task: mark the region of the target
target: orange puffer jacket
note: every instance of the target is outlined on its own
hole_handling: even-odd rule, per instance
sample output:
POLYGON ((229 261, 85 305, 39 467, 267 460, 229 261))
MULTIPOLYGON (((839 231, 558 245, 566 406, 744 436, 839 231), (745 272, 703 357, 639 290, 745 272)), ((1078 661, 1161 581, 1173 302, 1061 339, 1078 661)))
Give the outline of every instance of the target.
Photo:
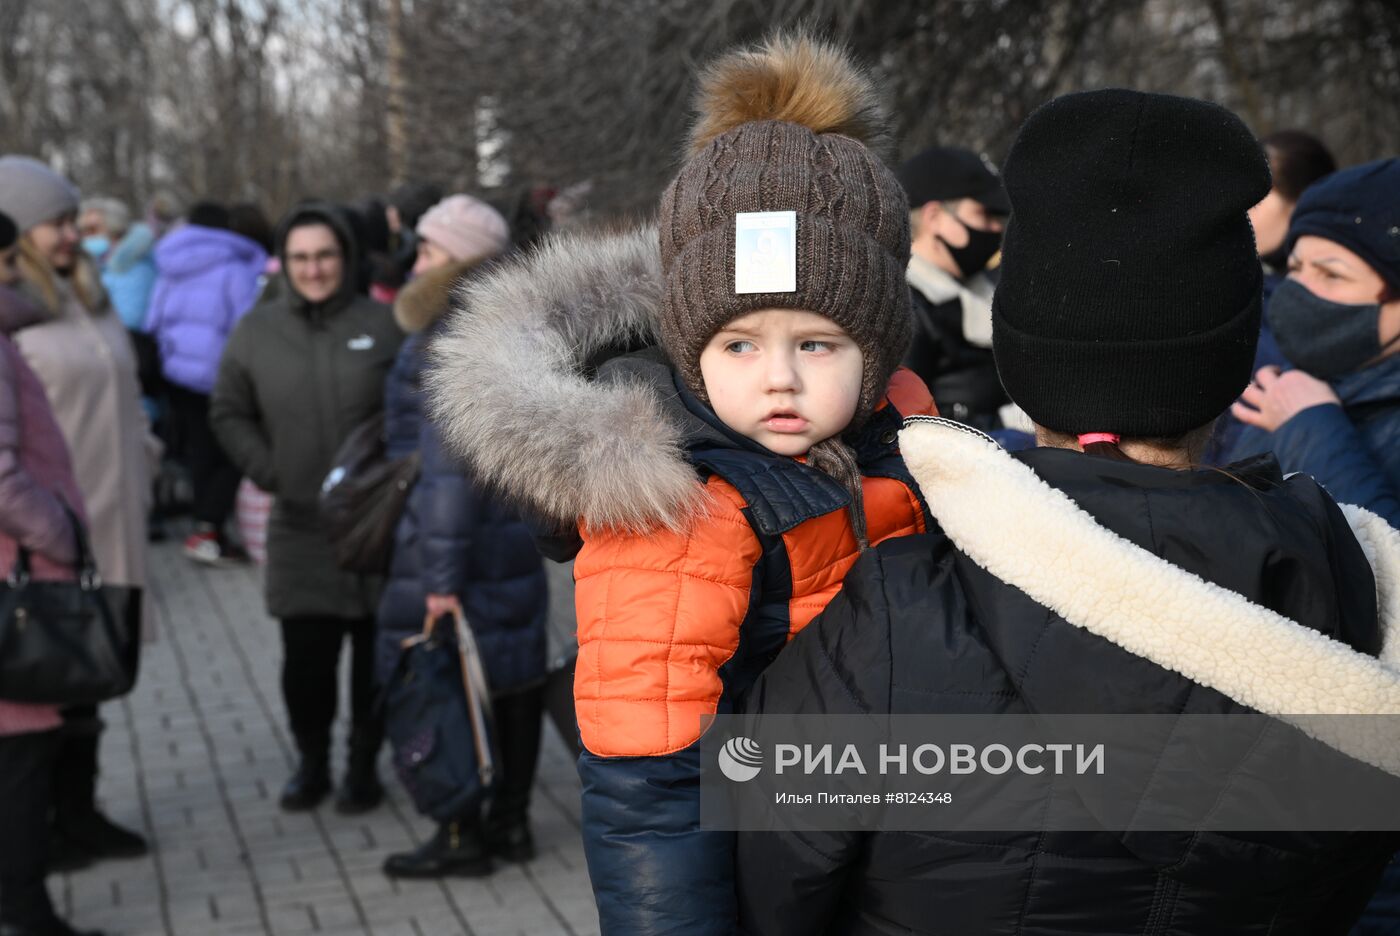
MULTIPOLYGON (((771 631, 776 620, 785 621, 784 641, 797 633, 832 599, 859 552, 845 505, 802 519, 779 534, 788 574, 763 576, 771 594, 752 596, 756 570, 764 554, 764 535, 744 515, 751 505, 733 481, 713 472, 705 481, 709 511, 683 531, 640 532, 584 529, 575 568, 579 653, 575 679, 575 701, 582 741, 589 752, 602 756, 668 755, 688 747, 700 737, 703 717, 716 714, 725 686, 719 670, 735 656, 745 622, 756 620, 771 631)), ((870 544, 924 531, 923 512, 911 482, 891 477, 865 477, 863 484, 870 544)), ((902 416, 934 413, 933 401, 923 383, 910 371, 900 370, 891 385, 892 410, 902 416)), ((753 471, 769 471, 777 456, 748 453, 753 471)), ((819 483, 805 467, 792 473, 798 485, 819 483)), ((782 646, 768 640, 768 655, 782 646)), ((895 454, 891 443, 880 459, 895 454)))
MULTIPOLYGON (((481 483, 527 505, 561 534, 547 542, 552 559, 576 556, 579 645, 575 695, 584 750, 579 760, 585 850, 604 934, 731 936, 737 924, 733 834, 700 830, 699 739, 703 715, 727 712, 794 635, 832 599, 858 552, 848 516, 849 493, 840 483, 794 459, 778 456, 727 428, 675 375, 656 345, 663 284, 656 231, 645 229, 619 236, 549 239, 540 248, 471 282, 433 347, 426 383, 428 402, 448 446, 467 460, 481 483)), ((903 415, 932 413, 930 393, 912 373, 900 372, 891 383, 888 400, 849 441, 863 473, 868 538, 872 542, 924 530, 923 503, 894 446, 903 415)))

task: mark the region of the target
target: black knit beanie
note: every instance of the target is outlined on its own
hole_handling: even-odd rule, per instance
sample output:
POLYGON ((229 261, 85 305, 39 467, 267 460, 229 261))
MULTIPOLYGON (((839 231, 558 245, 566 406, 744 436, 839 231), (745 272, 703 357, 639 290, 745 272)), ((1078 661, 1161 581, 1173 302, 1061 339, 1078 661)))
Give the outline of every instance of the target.
POLYGON ((1007 393, 1037 424, 1065 433, 1107 432, 1134 438, 1177 437, 1210 422, 1226 409, 1248 383, 1260 326, 1261 272, 1247 210, 1269 192, 1271 181, 1266 155, 1240 118, 1222 107, 1199 100, 1117 89, 1063 95, 1036 110, 1021 128, 1001 173, 1012 207, 994 305, 994 356, 1007 393))

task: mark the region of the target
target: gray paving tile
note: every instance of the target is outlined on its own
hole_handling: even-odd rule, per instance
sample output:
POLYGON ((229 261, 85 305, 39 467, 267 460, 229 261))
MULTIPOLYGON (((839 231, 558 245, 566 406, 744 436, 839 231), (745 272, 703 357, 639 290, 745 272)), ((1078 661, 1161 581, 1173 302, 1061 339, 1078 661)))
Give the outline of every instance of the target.
MULTIPOLYGON (((552 729, 547 727, 533 818, 541 857, 526 867, 502 866, 492 878, 420 882, 392 882, 379 869, 386 853, 412 847, 432 833, 432 823, 416 815, 401 791, 393 788, 386 806, 372 815, 345 819, 327 808, 301 816, 281 813, 274 801, 293 759, 280 697, 277 627, 264 613, 257 570, 203 570, 187 563, 173 543, 154 548, 151 595, 158 621, 159 640, 144 647, 141 681, 130 697, 102 708, 109 727, 103 738, 100 801, 116 820, 146 831, 156 848, 146 859, 104 864, 53 880, 55 897, 76 923, 128 936, 453 936, 586 935, 598 933, 578 832, 578 784, 571 761, 552 729)), ((567 567, 551 567, 551 643, 557 649, 573 641, 572 584, 567 567)), ((338 729, 334 763, 343 764, 343 730, 338 729)))

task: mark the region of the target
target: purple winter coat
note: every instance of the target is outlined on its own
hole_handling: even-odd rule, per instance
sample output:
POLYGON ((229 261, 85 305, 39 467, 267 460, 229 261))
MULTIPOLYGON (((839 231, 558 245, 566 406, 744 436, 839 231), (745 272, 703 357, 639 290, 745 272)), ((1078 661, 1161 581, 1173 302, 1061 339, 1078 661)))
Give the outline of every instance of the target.
MULTIPOLYGON (((12 289, 0 285, 0 576, 10 574, 21 546, 31 551, 31 571, 36 580, 72 579, 76 551, 71 524, 64 510, 65 503, 80 520, 86 520, 82 498, 75 479, 67 445, 52 413, 44 388, 8 337, 12 332, 42 320, 42 311, 12 289)), ((0 701, 0 737, 55 728, 61 723, 57 707, 0 701)))
POLYGON ((158 341, 164 375, 175 384, 202 394, 211 393, 224 345, 236 322, 256 301, 267 254, 253 241, 229 231, 187 224, 166 235, 154 248, 158 274, 145 327, 158 341))

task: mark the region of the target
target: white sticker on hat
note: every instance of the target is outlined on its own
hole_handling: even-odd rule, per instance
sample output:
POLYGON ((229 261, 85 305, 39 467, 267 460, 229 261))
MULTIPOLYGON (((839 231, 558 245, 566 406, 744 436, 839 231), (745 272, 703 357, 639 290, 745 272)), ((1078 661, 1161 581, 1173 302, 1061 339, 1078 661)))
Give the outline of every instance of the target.
POLYGON ((797 220, 795 211, 736 213, 735 264, 735 294, 797 292, 796 249, 796 234, 797 220))

